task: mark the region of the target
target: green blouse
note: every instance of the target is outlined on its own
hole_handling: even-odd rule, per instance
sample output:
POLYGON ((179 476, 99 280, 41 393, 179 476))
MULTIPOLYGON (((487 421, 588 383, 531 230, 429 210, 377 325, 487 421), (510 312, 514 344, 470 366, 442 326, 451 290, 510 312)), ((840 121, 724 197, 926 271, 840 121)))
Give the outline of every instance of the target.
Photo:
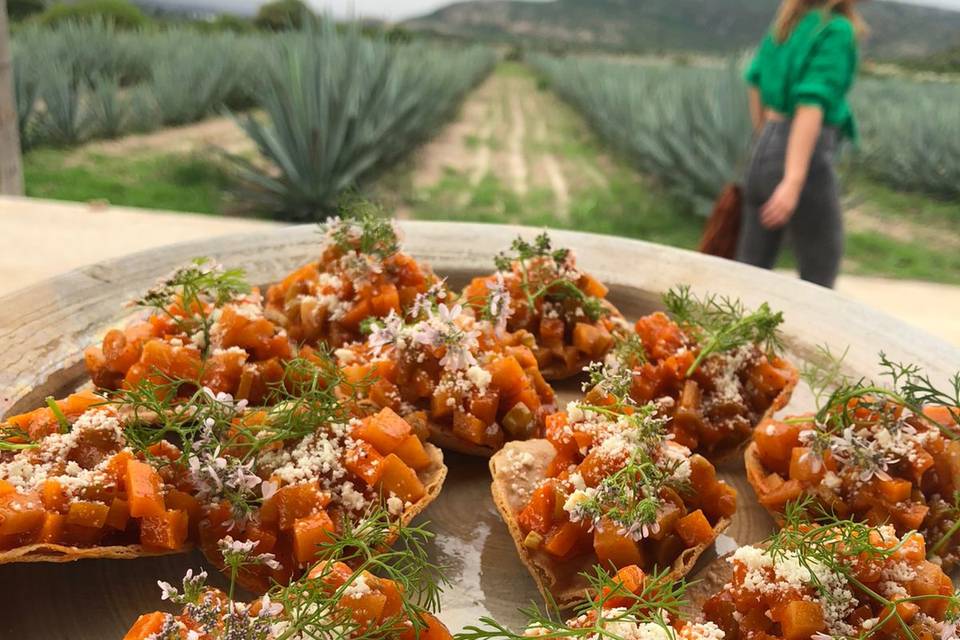
POLYGON ((836 127, 855 143, 858 137, 856 122, 846 97, 853 84, 858 64, 858 49, 853 25, 846 17, 838 14, 825 15, 822 10, 810 10, 798 23, 789 37, 779 44, 770 32, 763 40, 745 75, 746 80, 759 90, 762 102, 766 107, 789 116, 793 115, 798 105, 817 105, 823 110, 825 123, 836 127))

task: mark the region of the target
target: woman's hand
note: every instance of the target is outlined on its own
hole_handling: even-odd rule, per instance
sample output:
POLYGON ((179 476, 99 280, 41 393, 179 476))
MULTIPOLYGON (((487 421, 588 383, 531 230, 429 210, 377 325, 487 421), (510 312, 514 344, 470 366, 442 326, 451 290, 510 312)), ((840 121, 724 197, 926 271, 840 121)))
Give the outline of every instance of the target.
POLYGON ((787 224, 797 207, 802 187, 794 181, 785 179, 779 184, 768 201, 762 207, 760 213, 761 222, 767 229, 777 229, 787 224))

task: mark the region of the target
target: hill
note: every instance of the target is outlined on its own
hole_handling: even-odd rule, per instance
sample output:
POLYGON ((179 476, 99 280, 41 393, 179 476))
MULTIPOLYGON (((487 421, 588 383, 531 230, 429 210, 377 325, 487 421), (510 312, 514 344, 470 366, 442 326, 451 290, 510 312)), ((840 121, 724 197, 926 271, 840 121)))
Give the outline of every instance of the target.
MULTIPOLYGON (((425 16, 408 21, 407 27, 443 35, 501 42, 632 52, 698 51, 708 53, 728 53, 754 46, 774 16, 779 0, 555 0, 546 3, 512 0, 469 0, 447 6, 425 16)), ((863 12, 871 27, 871 36, 866 47, 872 55, 886 58, 915 57, 929 55, 960 43, 960 12, 889 2, 872 2, 863 4, 863 12)))

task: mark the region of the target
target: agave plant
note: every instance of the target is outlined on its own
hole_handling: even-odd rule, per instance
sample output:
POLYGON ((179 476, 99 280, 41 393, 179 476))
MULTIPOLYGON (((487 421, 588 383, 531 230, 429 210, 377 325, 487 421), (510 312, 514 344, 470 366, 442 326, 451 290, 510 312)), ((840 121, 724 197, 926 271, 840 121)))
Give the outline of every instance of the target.
POLYGON ((585 115, 599 135, 690 204, 695 211, 706 214, 712 201, 727 182, 735 179, 749 151, 751 132, 745 91, 741 82, 736 61, 731 61, 725 69, 707 69, 621 63, 598 59, 534 56, 531 61, 556 91, 585 115))
POLYGON ((63 145, 73 145, 84 141, 93 133, 95 119, 89 108, 88 97, 91 91, 88 81, 75 76, 67 65, 55 61, 44 66, 44 75, 37 91, 43 108, 38 112, 37 127, 38 140, 46 144, 63 145))
POLYGON ((485 50, 428 52, 416 47, 400 47, 364 36, 354 29, 339 33, 330 25, 323 25, 276 40, 276 50, 267 60, 265 84, 260 95, 265 120, 251 114, 239 120, 262 156, 254 161, 235 155, 228 155, 239 179, 235 196, 245 209, 268 212, 288 220, 314 220, 330 210, 341 191, 363 183, 411 149, 448 116, 466 91, 492 67, 493 55, 485 50))
POLYGON ((181 34, 166 43, 152 65, 151 84, 164 124, 183 124, 201 119, 223 107, 227 97, 233 91, 242 71, 228 48, 222 48, 220 40, 200 39, 194 34, 181 34))
POLYGON ((854 94, 854 106, 860 117, 862 132, 861 151, 854 159, 855 167, 893 186, 904 189, 924 191, 945 198, 957 198, 960 194, 960 84, 945 82, 923 82, 889 78, 871 79, 861 82, 854 94))
POLYGON ((13 60, 14 89, 16 101, 17 121, 21 147, 27 150, 33 143, 33 126, 39 93, 40 79, 42 74, 37 72, 38 64, 24 56, 16 56, 13 60))

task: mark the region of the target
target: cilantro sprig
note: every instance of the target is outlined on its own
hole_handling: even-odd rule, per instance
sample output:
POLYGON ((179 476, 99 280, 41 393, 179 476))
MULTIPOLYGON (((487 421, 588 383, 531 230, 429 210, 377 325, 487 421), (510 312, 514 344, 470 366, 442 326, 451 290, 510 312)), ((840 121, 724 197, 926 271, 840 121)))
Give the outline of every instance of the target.
POLYGON ((537 301, 542 298, 549 301, 560 303, 566 300, 573 300, 594 323, 609 312, 599 298, 586 294, 572 281, 562 275, 568 264, 570 256, 570 250, 566 248, 554 248, 550 236, 543 231, 531 243, 518 236, 512 243, 509 251, 500 252, 494 259, 495 268, 500 272, 507 273, 513 272, 515 265, 520 276, 520 287, 531 313, 535 310, 537 301))
POLYGON ((389 257, 399 251, 399 239, 392 221, 378 206, 366 201, 348 202, 341 206, 340 217, 332 219, 321 226, 340 250, 345 252, 356 251, 361 254, 374 255, 382 259, 389 257))
POLYGON ((214 322, 213 311, 250 290, 243 269, 226 269, 208 258, 200 257, 177 269, 139 298, 132 301, 133 306, 151 309, 169 318, 180 331, 189 335, 199 332, 202 355, 206 356, 210 346, 210 331, 214 322), (179 306, 181 313, 174 313, 171 309, 174 305, 179 306))
POLYGON ((676 322, 697 340, 700 349, 696 358, 687 371, 686 376, 692 375, 704 360, 712 354, 726 352, 751 343, 760 346, 770 355, 784 348, 779 328, 783 321, 783 312, 773 312, 766 302, 754 311, 747 310, 740 300, 714 294, 709 294, 701 298, 692 293, 689 286, 684 285, 671 289, 663 295, 663 301, 669 313, 676 322))

